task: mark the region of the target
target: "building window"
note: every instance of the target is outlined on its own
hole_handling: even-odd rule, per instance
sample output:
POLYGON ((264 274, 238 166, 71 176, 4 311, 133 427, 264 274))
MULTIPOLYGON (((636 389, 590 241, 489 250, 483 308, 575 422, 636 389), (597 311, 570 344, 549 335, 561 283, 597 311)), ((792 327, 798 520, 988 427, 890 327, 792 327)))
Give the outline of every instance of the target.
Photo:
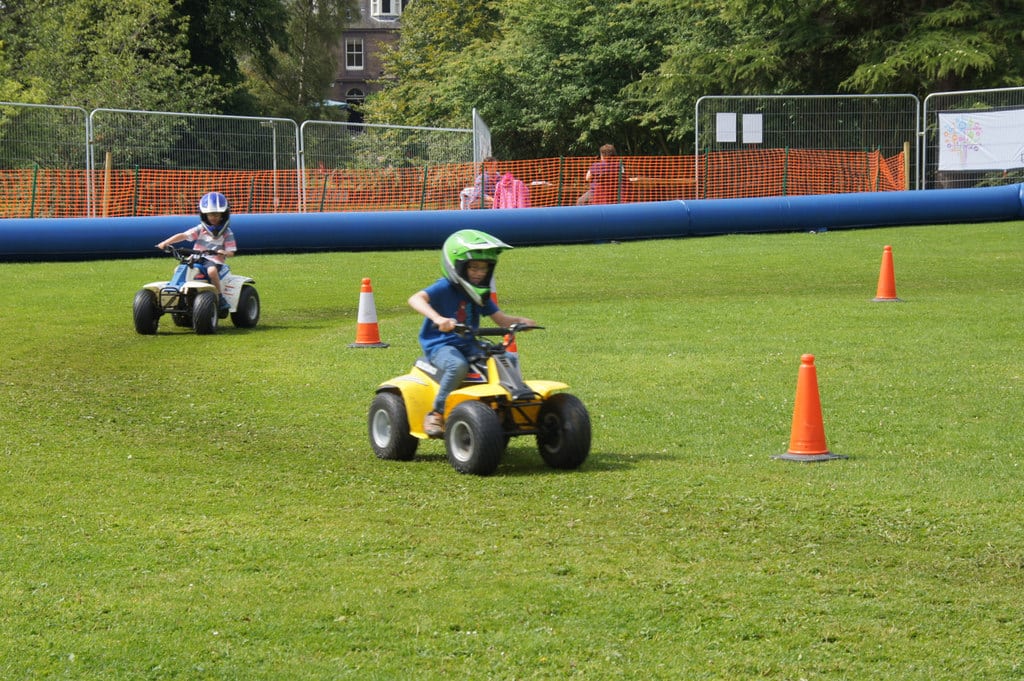
POLYGON ((371 0, 370 7, 370 14, 375 19, 382 19, 386 20, 398 18, 407 4, 408 0, 371 0))
POLYGON ((349 38, 345 40, 346 70, 363 70, 364 66, 364 46, 362 38, 349 38))

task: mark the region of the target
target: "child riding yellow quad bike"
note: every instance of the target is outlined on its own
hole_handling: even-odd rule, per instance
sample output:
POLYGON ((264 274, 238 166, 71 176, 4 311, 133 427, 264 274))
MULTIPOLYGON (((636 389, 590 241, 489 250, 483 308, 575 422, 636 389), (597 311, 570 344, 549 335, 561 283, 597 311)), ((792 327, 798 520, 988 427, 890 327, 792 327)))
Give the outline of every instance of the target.
POLYGON ((408 373, 379 385, 368 415, 369 440, 378 458, 390 460, 412 460, 420 440, 443 437, 449 462, 458 472, 489 476, 496 469, 511 437, 534 434, 541 457, 550 467, 575 470, 589 455, 591 436, 590 418, 581 400, 563 391, 568 386, 562 382, 523 379, 514 347, 517 332, 541 328, 528 319, 502 313, 490 296, 498 253, 510 246, 477 230, 462 230, 449 237, 442 251, 443 278, 411 297, 410 304, 426 316, 420 339, 425 351, 408 373), (498 328, 478 328, 481 313, 506 326, 498 328))

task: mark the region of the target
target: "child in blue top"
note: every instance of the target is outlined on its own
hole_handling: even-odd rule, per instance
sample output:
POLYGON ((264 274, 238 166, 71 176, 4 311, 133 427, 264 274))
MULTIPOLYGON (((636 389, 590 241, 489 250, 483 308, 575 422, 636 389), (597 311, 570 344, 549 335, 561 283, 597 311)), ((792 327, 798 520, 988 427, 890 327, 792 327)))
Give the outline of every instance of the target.
POLYGON ((439 371, 439 387, 433 409, 424 420, 424 432, 431 437, 443 435, 443 414, 447 397, 464 379, 469 369, 468 356, 475 348, 471 340, 451 332, 460 323, 475 329, 479 327, 481 316, 490 317, 499 327, 506 328, 513 324, 536 325, 531 319, 509 315, 500 310, 490 295, 499 253, 512 247, 498 239, 478 230, 461 230, 449 236, 442 247, 442 270, 445 276, 408 298, 409 305, 425 317, 419 336, 420 345, 428 359, 439 371))

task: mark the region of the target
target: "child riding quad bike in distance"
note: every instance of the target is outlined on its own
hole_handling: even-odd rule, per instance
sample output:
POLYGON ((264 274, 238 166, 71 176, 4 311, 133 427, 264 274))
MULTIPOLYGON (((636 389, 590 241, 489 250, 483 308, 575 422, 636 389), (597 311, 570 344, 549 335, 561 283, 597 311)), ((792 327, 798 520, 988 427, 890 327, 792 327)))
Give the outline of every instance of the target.
POLYGON ((136 331, 141 334, 156 334, 160 316, 168 312, 177 326, 190 327, 198 334, 215 334, 218 320, 230 315, 235 327, 250 328, 257 325, 260 313, 260 303, 253 279, 233 274, 223 259, 234 255, 237 249, 235 238, 229 226, 230 210, 227 198, 217 191, 203 195, 199 203, 200 225, 172 236, 156 245, 176 258, 180 263, 170 281, 151 282, 138 291, 133 302, 133 315, 136 331), (187 240, 194 241, 193 248, 175 248, 172 244, 187 240))
POLYGON ((372 447, 379 459, 412 460, 420 439, 444 438, 449 461, 458 472, 488 475, 496 469, 510 437, 535 434, 541 457, 552 467, 569 470, 580 466, 589 454, 591 434, 589 416, 583 404, 571 394, 555 392, 567 388, 566 384, 552 381, 523 380, 516 355, 508 350, 519 331, 540 328, 531 320, 502 313, 490 293, 499 252, 512 248, 494 237, 475 230, 462 230, 448 237, 442 251, 442 278, 409 298, 410 305, 425 316, 419 339, 425 353, 408 373, 380 385, 370 408, 368 427, 372 447), (480 315, 486 315, 502 326, 491 329, 478 329, 480 315), (486 338, 499 336, 498 343, 486 338))

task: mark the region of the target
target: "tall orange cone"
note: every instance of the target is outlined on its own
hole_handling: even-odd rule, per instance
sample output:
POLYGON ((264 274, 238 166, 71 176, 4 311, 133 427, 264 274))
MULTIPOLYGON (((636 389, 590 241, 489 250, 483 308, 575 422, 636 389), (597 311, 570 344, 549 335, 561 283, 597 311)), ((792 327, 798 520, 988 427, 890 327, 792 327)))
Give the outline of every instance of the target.
MULTIPOLYGON (((498 303, 498 299, 496 289, 496 280, 492 274, 491 287, 491 292, 490 296, 492 301, 497 305, 498 303)), ((507 352, 517 352, 517 347, 513 336, 513 338, 510 343, 506 347, 507 352)))
POLYGON ((886 245, 883 250, 883 254, 876 295, 872 302, 901 302, 896 293, 893 259, 891 246, 886 245))
POLYGON ((363 277, 361 287, 358 311, 356 340, 348 346, 352 348, 385 348, 389 345, 381 342, 380 338, 376 312, 371 284, 371 280, 363 277))
POLYGON ((813 354, 804 354, 801 358, 792 423, 790 444, 787 453, 772 458, 806 462, 823 461, 847 457, 843 455, 834 454, 829 451, 827 446, 822 418, 820 400, 813 354))

